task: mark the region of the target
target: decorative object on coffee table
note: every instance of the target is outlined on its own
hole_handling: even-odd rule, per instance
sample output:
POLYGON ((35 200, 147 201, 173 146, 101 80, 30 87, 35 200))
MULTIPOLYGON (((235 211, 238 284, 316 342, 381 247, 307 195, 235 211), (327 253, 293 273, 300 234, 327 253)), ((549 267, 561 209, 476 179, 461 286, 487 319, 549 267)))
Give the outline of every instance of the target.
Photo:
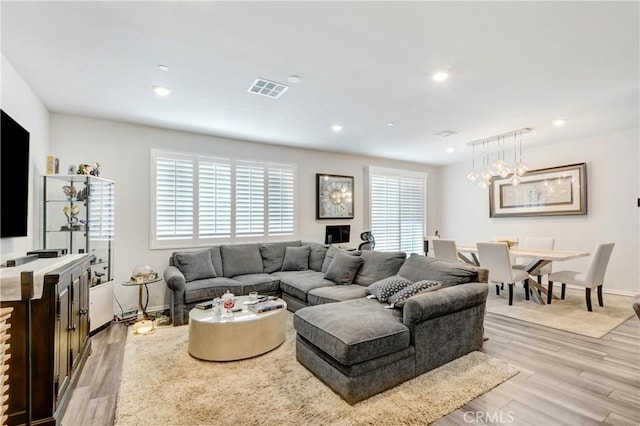
POLYGON ((316 174, 316 219, 353 219, 354 215, 353 200, 353 192, 354 180, 353 176, 348 176, 324 174, 316 174))

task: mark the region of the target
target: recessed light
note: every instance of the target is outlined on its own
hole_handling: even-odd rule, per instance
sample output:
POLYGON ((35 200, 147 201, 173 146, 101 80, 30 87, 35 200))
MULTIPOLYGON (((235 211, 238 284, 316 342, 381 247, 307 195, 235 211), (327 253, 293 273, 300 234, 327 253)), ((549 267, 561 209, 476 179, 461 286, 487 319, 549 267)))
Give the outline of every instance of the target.
POLYGON ((342 131, 343 127, 344 126, 337 124, 335 124, 331 126, 331 128, 332 130, 337 133, 342 131))
POLYGON ((159 66, 158 64, 158 69, 162 71, 168 71, 169 69, 170 68, 166 65, 160 64, 159 66))
POLYGON ((388 121, 387 126, 392 127, 396 125, 394 122, 389 122, 388 121))
POLYGON ((291 75, 287 77, 287 81, 291 83, 297 83, 301 81, 301 77, 297 75, 291 75))
POLYGON ((566 120, 564 119, 558 119, 556 120, 555 120, 551 123, 556 127, 561 127, 565 125, 566 124, 566 120))
POLYGON ((156 94, 160 96, 166 96, 170 94, 171 92, 172 91, 168 88, 163 86, 155 85, 157 86, 153 86, 153 89, 156 94))
POLYGON ((454 152, 454 148, 452 147, 448 147, 447 149, 446 147, 446 152, 448 153, 452 153, 454 152))
POLYGON ((449 76, 450 75, 446 72, 439 72, 435 74, 432 77, 434 81, 438 82, 442 82, 446 80, 449 76))

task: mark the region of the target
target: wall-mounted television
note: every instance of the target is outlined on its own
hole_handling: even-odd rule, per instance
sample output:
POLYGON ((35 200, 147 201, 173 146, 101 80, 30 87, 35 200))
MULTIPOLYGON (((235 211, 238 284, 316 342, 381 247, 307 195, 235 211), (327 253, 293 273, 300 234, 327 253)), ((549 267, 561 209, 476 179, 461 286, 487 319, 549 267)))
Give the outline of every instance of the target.
POLYGON ((333 244, 348 243, 350 240, 350 225, 327 225, 325 232, 325 244, 333 244))
POLYGON ((29 132, 4 111, 0 110, 1 115, 0 124, 0 238, 19 237, 27 236, 29 185, 29 132))

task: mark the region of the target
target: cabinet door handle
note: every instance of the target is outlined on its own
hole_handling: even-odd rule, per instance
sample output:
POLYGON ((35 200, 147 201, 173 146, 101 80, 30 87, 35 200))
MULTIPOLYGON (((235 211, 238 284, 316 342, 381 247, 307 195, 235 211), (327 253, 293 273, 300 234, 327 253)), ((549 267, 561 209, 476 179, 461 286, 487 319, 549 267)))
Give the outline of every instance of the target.
POLYGON ((75 324, 73 325, 68 327, 68 331, 75 331, 77 326, 75 324))
POLYGON ((81 309, 79 312, 80 315, 86 315, 88 313, 88 309, 81 309))

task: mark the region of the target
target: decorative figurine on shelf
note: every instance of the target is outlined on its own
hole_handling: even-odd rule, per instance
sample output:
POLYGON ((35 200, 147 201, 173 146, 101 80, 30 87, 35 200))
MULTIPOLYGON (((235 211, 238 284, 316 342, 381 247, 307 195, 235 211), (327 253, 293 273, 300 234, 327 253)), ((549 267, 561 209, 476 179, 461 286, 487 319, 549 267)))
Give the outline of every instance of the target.
POLYGON ((231 317, 233 316, 232 312, 232 308, 236 305, 235 304, 236 299, 233 293, 231 293, 227 290, 225 294, 223 294, 221 298, 222 306, 222 307, 225 311, 224 316, 227 317, 231 317))
POLYGON ((88 196, 88 187, 85 187, 85 188, 78 192, 76 198, 77 201, 82 202, 87 200, 88 196))
POLYGON ((77 194, 77 190, 74 186, 68 185, 66 185, 62 187, 63 192, 69 201, 71 201, 76 198, 77 194))
POLYGON ((60 230, 63 231, 80 231, 84 229, 84 225, 78 221, 77 215, 79 214, 79 208, 76 204, 72 204, 69 206, 64 206, 62 210, 67 219, 67 224, 63 225, 60 230))
POLYGON ((101 172, 101 166, 99 163, 95 162, 91 164, 82 163, 84 164, 78 164, 77 174, 82 175, 90 175, 94 176, 99 177, 99 176, 101 172))

